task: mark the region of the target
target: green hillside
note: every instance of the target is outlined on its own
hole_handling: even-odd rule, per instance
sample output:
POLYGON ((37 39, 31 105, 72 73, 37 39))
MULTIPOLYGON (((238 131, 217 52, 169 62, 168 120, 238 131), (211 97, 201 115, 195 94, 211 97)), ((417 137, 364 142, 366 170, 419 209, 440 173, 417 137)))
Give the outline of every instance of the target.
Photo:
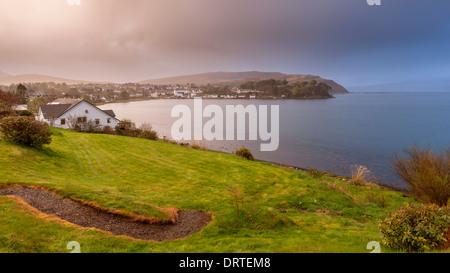
POLYGON ((200 232, 184 239, 158 243, 133 239, 78 227, 47 219, 33 212, 29 208, 10 197, 0 197, 0 252, 67 252, 66 245, 69 241, 81 242, 82 252, 370 252, 365 248, 369 241, 380 241, 378 222, 388 210, 392 210, 411 200, 400 193, 381 188, 373 184, 354 185, 348 181, 330 177, 312 178, 306 173, 264 163, 248 161, 229 154, 202 151, 163 142, 118 136, 85 134, 53 128, 53 143, 41 150, 19 146, 0 141, 0 185, 13 184, 38 185, 57 191, 61 195, 93 203, 102 207, 120 210, 127 213, 160 219, 168 219, 165 209, 172 208, 207 211, 213 214, 213 221, 200 232), (233 192, 238 192, 239 209, 237 214, 233 192))

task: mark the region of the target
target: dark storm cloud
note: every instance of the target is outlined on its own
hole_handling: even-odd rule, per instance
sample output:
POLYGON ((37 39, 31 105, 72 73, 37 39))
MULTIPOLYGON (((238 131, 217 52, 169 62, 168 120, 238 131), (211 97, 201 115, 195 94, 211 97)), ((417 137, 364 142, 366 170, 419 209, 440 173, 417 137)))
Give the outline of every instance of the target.
POLYGON ((448 73, 450 23, 448 17, 449 5, 446 1, 384 0, 381 7, 369 7, 364 0, 137 0, 130 1, 116 0, 81 0, 81 6, 68 6, 65 0, 0 0, 0 70, 15 74, 33 72, 86 80, 134 81, 164 76, 212 71, 231 71, 254 70, 317 74, 333 78, 346 84, 390 81, 394 76, 401 79, 423 74, 448 73))

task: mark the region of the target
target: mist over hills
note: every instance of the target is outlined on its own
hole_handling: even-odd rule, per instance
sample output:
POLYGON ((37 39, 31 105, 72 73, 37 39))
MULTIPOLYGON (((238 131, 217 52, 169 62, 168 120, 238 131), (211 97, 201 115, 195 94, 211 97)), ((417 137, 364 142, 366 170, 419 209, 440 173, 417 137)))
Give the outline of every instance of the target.
POLYGON ((32 74, 10 75, 4 72, 0 71, 0 84, 5 85, 15 84, 22 83, 29 83, 48 82, 61 83, 72 84, 93 83, 90 81, 76 80, 61 78, 50 76, 38 74, 32 74))
POLYGON ((0 82, 2 78, 9 77, 10 75, 1 71, 0 72, 0 82))
POLYGON ((238 86, 246 82, 253 81, 258 81, 270 79, 281 80, 285 79, 290 83, 301 81, 307 81, 314 80, 327 83, 332 89, 332 94, 344 94, 349 92, 345 88, 332 80, 320 78, 320 76, 304 74, 285 74, 278 72, 266 72, 251 71, 247 72, 215 72, 178 76, 142 81, 140 83, 167 85, 170 84, 186 84, 190 83, 202 85, 207 84, 221 85, 238 86))
POLYGON ((347 88, 352 92, 445 92, 450 91, 450 78, 439 78, 435 79, 429 79, 409 81, 403 81, 387 83, 361 86, 354 86, 347 88))

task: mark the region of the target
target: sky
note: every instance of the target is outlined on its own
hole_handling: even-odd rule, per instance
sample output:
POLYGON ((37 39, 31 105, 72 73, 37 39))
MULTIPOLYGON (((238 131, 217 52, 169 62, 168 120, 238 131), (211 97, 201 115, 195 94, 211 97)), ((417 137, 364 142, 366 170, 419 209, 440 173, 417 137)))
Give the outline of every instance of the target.
POLYGON ((345 86, 356 86, 422 79, 450 78, 450 0, 381 0, 381 6, 369 6, 365 0, 123 0, 80 0, 82 5, 69 5, 67 0, 0 0, 0 70, 12 75, 34 73, 81 80, 120 82, 132 82, 170 76, 219 71, 261 71, 300 74, 313 74, 332 79, 345 86))

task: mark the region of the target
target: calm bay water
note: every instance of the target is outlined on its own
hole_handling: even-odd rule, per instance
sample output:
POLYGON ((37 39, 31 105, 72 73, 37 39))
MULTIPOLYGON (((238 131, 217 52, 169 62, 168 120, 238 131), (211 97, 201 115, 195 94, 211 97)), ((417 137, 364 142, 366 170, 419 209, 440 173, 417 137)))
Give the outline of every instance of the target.
MULTIPOLYGON (((200 144, 212 149, 231 152, 243 145, 249 148, 257 159, 306 168, 312 168, 344 175, 350 175, 350 165, 361 164, 369 168, 379 183, 400 187, 405 186, 392 172, 391 162, 395 153, 400 152, 414 143, 424 147, 430 146, 435 149, 444 149, 450 145, 450 93, 355 93, 347 95, 337 95, 335 99, 323 100, 203 100, 203 105, 214 104, 220 105, 225 113, 225 105, 247 104, 262 105, 280 105, 280 146, 276 152, 259 152, 260 141, 204 141, 200 144)), ((172 123, 178 119, 169 117, 174 105, 183 104, 193 107, 193 100, 153 100, 149 101, 110 104, 104 105, 99 108, 114 110, 119 119, 127 118, 139 125, 146 122, 152 124, 162 138, 164 134, 170 139, 172 123)))

